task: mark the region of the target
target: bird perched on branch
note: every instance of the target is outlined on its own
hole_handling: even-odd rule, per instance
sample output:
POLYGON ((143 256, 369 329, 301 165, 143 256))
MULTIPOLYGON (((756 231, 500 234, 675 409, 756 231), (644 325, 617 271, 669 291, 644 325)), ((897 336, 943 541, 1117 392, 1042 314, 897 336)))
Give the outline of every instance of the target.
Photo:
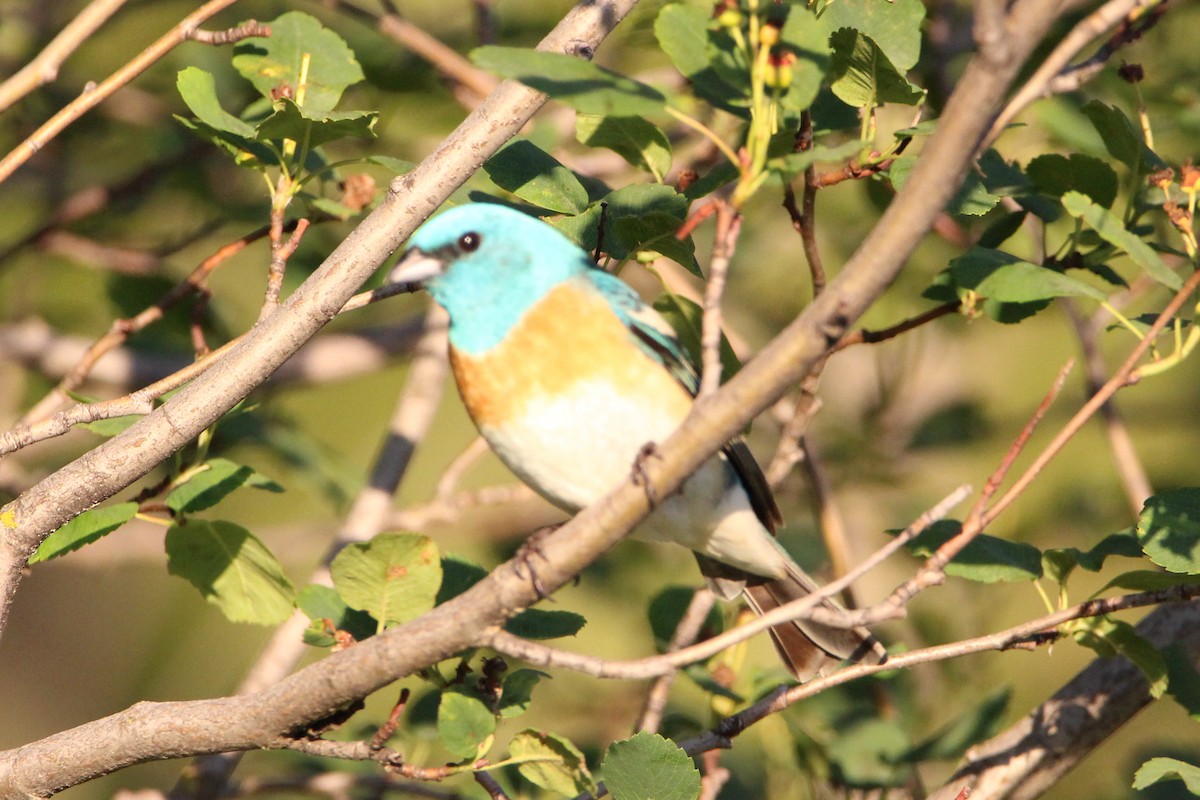
MULTIPOLYGON (((584 252, 549 225, 505 206, 473 204, 450 209, 427 222, 410 240, 407 253, 389 275, 389 281, 422 285, 449 314, 450 361, 466 408, 491 448, 518 477, 558 507, 574 512, 599 499, 629 475, 647 443, 666 440, 688 414, 698 387, 698 373, 667 322, 623 281, 596 268, 584 252)), ((743 443, 734 440, 690 477, 680 491, 663 500, 633 534, 644 540, 676 543, 693 550, 709 585, 725 600, 742 593, 758 614, 811 592, 816 586, 777 543, 772 532, 782 519, 761 471, 743 443)), ((881 660, 883 651, 867 631, 834 628, 807 620, 772 627, 773 640, 790 671, 800 680, 828 671, 847 658, 881 660)))

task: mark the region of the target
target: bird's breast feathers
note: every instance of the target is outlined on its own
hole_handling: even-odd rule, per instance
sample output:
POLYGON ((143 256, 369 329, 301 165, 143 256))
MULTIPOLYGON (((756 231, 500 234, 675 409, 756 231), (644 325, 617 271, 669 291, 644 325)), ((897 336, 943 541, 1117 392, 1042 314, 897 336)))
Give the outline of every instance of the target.
POLYGON ((569 282, 554 288, 525 314, 499 344, 479 356, 452 350, 452 364, 465 405, 483 435, 507 466, 558 505, 574 510, 592 502, 628 474, 640 448, 648 441, 662 441, 677 427, 690 409, 692 399, 664 368, 636 345, 629 331, 600 294, 569 282))

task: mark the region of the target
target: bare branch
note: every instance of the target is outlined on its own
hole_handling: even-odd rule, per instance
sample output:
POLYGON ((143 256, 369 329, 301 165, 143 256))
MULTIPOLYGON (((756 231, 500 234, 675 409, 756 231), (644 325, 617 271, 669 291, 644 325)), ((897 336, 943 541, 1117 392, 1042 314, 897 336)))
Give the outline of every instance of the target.
POLYGON ((0 183, 5 180, 63 130, 123 86, 127 84, 180 43, 189 39, 198 26, 218 12, 233 4, 234 0, 210 0, 190 15, 98 85, 88 85, 80 96, 58 112, 0 161, 0 183))

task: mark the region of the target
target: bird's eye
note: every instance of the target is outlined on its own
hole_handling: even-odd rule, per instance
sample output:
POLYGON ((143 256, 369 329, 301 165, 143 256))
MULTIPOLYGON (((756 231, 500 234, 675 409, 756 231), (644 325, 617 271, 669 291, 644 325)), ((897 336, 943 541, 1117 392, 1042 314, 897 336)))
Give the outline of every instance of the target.
POLYGON ((478 249, 482 241, 482 237, 478 233, 468 232, 460 237, 458 241, 458 246, 461 251, 468 253, 473 252, 478 249))

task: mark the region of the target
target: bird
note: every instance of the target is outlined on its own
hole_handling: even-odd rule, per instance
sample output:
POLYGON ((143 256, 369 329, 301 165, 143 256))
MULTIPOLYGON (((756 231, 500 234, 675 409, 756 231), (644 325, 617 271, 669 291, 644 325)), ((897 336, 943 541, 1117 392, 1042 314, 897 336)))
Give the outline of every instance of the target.
MULTIPOLYGON (((424 289, 448 312, 449 361, 467 412, 496 455, 520 479, 553 504, 572 514, 601 498, 628 476, 652 443, 664 441, 688 414, 698 390, 698 372, 669 323, 621 279, 597 267, 585 252, 549 224, 506 205, 478 202, 454 207, 431 218, 416 231, 386 281, 424 289)), ((774 533, 783 520, 762 472, 744 442, 734 439, 690 477, 679 491, 661 500, 632 534, 638 539, 683 545, 693 551, 708 585, 725 601, 741 595, 758 614, 815 591, 817 585, 777 543, 774 533)), ((846 659, 882 662, 887 654, 866 629, 844 629, 805 620, 778 624, 769 631, 785 666, 798 681, 829 673, 846 659)))

